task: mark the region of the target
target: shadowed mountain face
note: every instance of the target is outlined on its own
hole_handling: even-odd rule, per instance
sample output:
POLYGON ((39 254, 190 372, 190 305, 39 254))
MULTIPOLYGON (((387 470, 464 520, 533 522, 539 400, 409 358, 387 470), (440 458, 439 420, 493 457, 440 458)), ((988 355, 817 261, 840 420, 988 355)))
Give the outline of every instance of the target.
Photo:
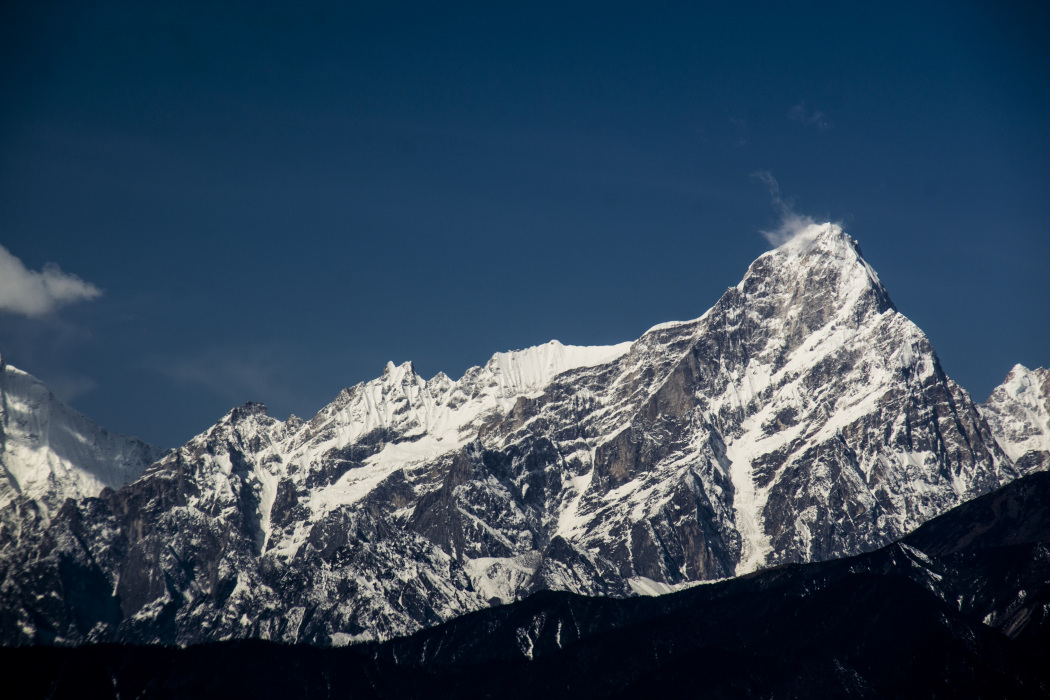
POLYGON ((425 382, 409 365, 388 366, 382 377, 346 390, 309 421, 272 419, 259 404, 241 407, 119 489, 43 511, 25 497, 0 510, 0 637, 6 643, 104 641, 190 643, 247 637, 324 645, 396 637, 544 589, 623 598, 635 592, 666 592, 690 582, 725 578, 787 563, 822 561, 878 549, 955 505, 996 488, 1019 474, 967 393, 946 377, 925 335, 898 311, 852 239, 834 225, 815 226, 753 263, 741 282, 696 321, 658 325, 633 343, 592 349, 551 344, 495 356, 456 382, 441 374, 425 382))
POLYGON ((563 592, 541 592, 517 603, 473 613, 406 638, 339 649, 279 645, 265 642, 229 642, 182 649, 104 645, 71 649, 36 647, 3 650, 0 656, 6 675, 30 678, 29 697, 228 697, 230 693, 262 698, 304 698, 330 695, 361 698, 486 697, 636 697, 672 693, 721 698, 816 697, 933 697, 984 698, 1047 697, 1050 685, 1050 473, 1036 473, 938 517, 898 543, 870 553, 830 562, 790 565, 653 598, 589 598, 563 592))

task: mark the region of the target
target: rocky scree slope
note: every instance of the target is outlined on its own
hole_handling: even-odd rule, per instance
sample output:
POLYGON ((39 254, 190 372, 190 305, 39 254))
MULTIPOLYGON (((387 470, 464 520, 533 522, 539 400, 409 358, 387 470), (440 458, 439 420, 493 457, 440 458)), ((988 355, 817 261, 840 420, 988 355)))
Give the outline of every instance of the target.
POLYGON ((1019 474, 966 392, 945 375, 926 336, 896 309, 854 241, 833 224, 815 226, 753 262, 743 279, 697 320, 656 326, 634 343, 594 349, 550 344, 497 356, 454 381, 442 375, 423 381, 408 363, 388 366, 382 377, 345 390, 309 421, 272 419, 261 405, 246 405, 149 468, 139 480, 94 498, 67 501, 58 513, 42 514, 25 498, 0 511, 0 636, 6 643, 105 640, 180 643, 248 637, 326 645, 403 635, 453 617, 545 589, 609 596, 664 592, 698 581, 730 577, 777 564, 824 560, 877 549, 961 502, 991 490, 1019 474), (88 605, 76 597, 77 581, 91 581, 106 602, 88 605))

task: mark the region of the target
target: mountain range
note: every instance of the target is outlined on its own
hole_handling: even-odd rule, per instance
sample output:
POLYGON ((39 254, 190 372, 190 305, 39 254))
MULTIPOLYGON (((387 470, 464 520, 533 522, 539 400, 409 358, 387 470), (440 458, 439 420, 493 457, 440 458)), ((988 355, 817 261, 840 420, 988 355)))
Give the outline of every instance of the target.
POLYGON ((387 698, 571 697, 588 698, 682 695, 718 698, 883 698, 887 697, 1018 698, 1050 696, 1050 474, 1037 471, 935 518, 901 540, 870 553, 824 562, 781 566, 656 597, 587 597, 561 591, 543 591, 516 603, 486 608, 405 637, 338 648, 238 640, 179 647, 98 644, 75 647, 25 646, 0 652, 0 673, 19 680, 26 698, 227 698, 232 695, 281 700, 322 697, 387 698))
POLYGON ((741 281, 696 320, 657 325, 635 341, 602 348, 548 344, 498 355, 454 381, 442 373, 426 381, 408 364, 387 366, 381 377, 344 390, 311 419, 275 420, 259 403, 236 407, 209 429, 169 453, 105 431, 55 400, 37 380, 5 364, 0 369, 3 484, 0 488, 0 637, 4 645, 118 643, 188 645, 243 638, 328 646, 398 638, 545 591, 613 599, 708 590, 702 583, 828 561, 892 550, 890 567, 926 560, 898 542, 930 520, 1050 465, 1050 372, 1016 366, 983 406, 947 376, 925 334, 898 311, 856 242, 835 224, 815 225, 753 262, 741 281))

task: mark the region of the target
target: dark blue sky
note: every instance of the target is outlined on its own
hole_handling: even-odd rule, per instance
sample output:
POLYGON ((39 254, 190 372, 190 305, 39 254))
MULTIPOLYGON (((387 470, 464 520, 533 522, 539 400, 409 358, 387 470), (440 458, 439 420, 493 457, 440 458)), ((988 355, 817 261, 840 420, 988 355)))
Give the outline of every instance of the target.
POLYGON ((758 231, 776 226, 780 214, 755 172, 770 172, 803 215, 840 221, 862 244, 900 309, 929 334, 947 372, 982 400, 1013 364, 1050 365, 1050 59, 1048 10, 1001 3, 762 3, 731 6, 529 3, 523 6, 372 3, 228 7, 162 2, 67 7, 44 2, 0 9, 0 244, 33 272, 52 262, 101 289, 102 295, 37 315, 0 310, 0 351, 8 361, 40 376, 73 405, 110 429, 174 447, 246 400, 264 401, 276 416, 311 415, 343 387, 379 375, 386 360, 413 360, 424 377, 442 370, 455 377, 495 352, 547 341, 594 345, 636 338, 653 323, 700 316, 768 245, 758 231))

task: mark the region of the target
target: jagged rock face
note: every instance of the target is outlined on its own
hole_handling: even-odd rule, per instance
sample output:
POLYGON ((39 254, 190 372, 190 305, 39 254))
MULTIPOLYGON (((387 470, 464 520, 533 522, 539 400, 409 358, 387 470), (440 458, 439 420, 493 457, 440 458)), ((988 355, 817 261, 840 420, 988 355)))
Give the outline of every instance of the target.
POLYGON ((994 435, 1004 450, 1014 461, 1020 471, 1026 472, 1050 469, 1050 370, 1039 368, 1031 370, 1019 364, 1013 367, 1002 384, 994 389, 987 401, 980 408, 994 435))
POLYGON ((364 698, 574 698, 694 696, 725 698, 1046 697, 1050 679, 1046 658, 1050 645, 1050 473, 1034 473, 929 521, 902 540, 876 551, 834 561, 783 567, 653 598, 613 599, 546 591, 513 604, 494 607, 402 638, 334 650, 301 645, 231 642, 200 645, 186 649, 112 645, 61 649, 42 647, 0 650, 0 660, 20 682, 19 693, 26 698, 136 697, 192 697, 313 698, 318 696, 364 698))
POLYGON ((821 560, 878 548, 951 507, 1017 475, 967 394, 944 375, 925 335, 896 310, 854 242, 836 226, 815 227, 754 262, 744 279, 698 320, 656 326, 636 342, 598 349, 550 344, 498 356, 454 382, 443 374, 424 382, 409 365, 389 365, 381 378, 345 390, 309 421, 276 421, 259 405, 244 406, 163 459, 130 485, 63 507, 73 528, 24 517, 30 505, 16 501, 0 516, 0 604, 7 613, 0 634, 6 642, 99 639, 184 643, 245 636, 321 644, 395 636, 545 588, 611 596, 668 591, 692 581, 723 578, 784 562, 821 560), (68 596, 44 611, 34 596, 41 587, 63 591, 62 567, 72 558, 112 588, 112 606, 93 613, 68 596), (32 580, 15 563, 33 556, 39 563, 32 580))
MULTIPOLYGON (((493 451, 536 454, 541 440, 552 442, 568 467, 560 469, 563 489, 550 488, 546 512, 560 514, 556 533, 613 563, 624 578, 641 577, 667 583, 731 576, 775 563, 826 559, 882 546, 959 502, 985 492, 1015 475, 967 394, 945 376, 924 334, 894 309, 887 294, 850 239, 832 226, 799 238, 755 261, 742 282, 697 321, 655 328, 612 364, 560 375, 527 409, 528 423, 513 415, 481 439, 493 451)), ((515 482, 525 484, 536 471, 520 470, 515 482)))
POLYGON ((46 508, 59 506, 68 497, 77 498, 96 496, 106 487, 116 488, 138 477, 151 464, 163 455, 164 451, 137 439, 110 433, 56 399, 42 382, 0 360, 0 507, 20 495, 42 502, 46 508))

